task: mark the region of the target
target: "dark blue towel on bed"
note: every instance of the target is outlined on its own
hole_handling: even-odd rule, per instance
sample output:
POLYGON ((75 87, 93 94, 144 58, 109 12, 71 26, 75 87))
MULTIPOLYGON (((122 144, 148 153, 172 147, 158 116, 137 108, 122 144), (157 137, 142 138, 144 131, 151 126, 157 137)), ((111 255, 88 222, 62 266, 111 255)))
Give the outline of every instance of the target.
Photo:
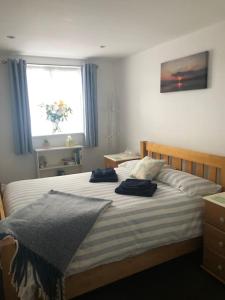
POLYGON ((157 184, 156 183, 152 183, 150 180, 130 179, 125 180, 127 181, 122 181, 122 182, 115 190, 115 192, 119 194, 130 195, 140 196, 151 197, 155 192, 157 188, 157 184))
POLYGON ((118 181, 118 177, 114 169, 110 168, 105 168, 107 169, 97 169, 92 171, 91 177, 89 181, 93 183, 100 182, 116 182, 118 181))

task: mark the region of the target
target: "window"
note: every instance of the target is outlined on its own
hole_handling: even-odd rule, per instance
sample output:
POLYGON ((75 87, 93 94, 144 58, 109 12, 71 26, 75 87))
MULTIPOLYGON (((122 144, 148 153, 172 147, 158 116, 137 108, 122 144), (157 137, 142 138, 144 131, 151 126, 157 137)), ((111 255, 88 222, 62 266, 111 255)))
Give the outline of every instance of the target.
MULTIPOLYGON (((32 136, 51 135, 55 133, 63 134, 78 133, 83 132, 83 103, 82 92, 81 69, 80 67, 49 66, 43 65, 35 65, 31 64, 27 66, 27 73, 28 89, 30 109, 31 118, 32 136), (46 109, 48 105, 56 109, 58 106, 62 113, 62 106, 68 109, 67 117, 63 122, 60 118, 58 129, 54 131, 56 125, 53 119, 49 120, 47 118, 48 114, 46 109)), ((51 111, 51 108, 50 111, 52 117, 51 111)))

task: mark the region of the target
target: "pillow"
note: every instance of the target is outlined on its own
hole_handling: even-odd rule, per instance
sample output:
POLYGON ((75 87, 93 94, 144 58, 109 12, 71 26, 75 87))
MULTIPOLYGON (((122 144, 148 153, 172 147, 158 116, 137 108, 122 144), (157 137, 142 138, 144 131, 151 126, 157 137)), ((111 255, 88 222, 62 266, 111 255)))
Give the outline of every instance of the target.
POLYGON ((156 179, 156 180, 167 184, 175 188, 176 188, 185 193, 189 196, 204 196, 212 194, 214 194, 221 191, 221 186, 213 182, 206 179, 184 172, 168 168, 165 168, 161 169, 156 179))
POLYGON ((131 177, 139 179, 145 179, 152 180, 159 172, 165 163, 165 161, 164 160, 160 160, 149 158, 151 157, 146 156, 141 160, 139 160, 132 170, 130 174, 131 177))

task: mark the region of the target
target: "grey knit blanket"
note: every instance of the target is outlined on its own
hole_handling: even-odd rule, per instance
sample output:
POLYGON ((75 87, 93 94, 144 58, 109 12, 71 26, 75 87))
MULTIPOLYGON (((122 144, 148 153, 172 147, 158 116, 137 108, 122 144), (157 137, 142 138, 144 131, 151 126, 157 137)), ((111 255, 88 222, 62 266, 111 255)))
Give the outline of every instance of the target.
POLYGON ((12 262, 11 267, 11 272, 13 275, 13 284, 19 289, 20 285, 26 281, 28 263, 30 263, 33 269, 33 276, 38 287, 49 300, 64 299, 63 288, 63 281, 65 272, 76 251, 96 221, 101 212, 109 206, 112 201, 94 198, 89 198, 55 191, 51 191, 40 199, 35 201, 24 208, 16 212, 0 222, 0 240, 9 235, 11 235, 17 239, 18 245, 17 253, 12 262))

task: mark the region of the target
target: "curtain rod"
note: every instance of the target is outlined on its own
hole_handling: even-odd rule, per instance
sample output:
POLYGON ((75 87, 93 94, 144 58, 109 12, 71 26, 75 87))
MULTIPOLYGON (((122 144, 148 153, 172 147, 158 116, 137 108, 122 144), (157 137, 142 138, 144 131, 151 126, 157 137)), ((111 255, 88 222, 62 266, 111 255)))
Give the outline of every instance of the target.
POLYGON ((68 67, 72 68, 70 67, 75 68, 79 68, 83 65, 68 65, 58 64, 54 64, 38 63, 27 63, 27 65, 34 66, 49 66, 56 67, 60 67, 64 68, 68 67))
MULTIPOLYGON (((68 67, 79 68, 83 65, 85 64, 83 63, 80 65, 69 65, 57 64, 53 64, 37 63, 27 63, 27 65, 34 65, 43 66, 47 66, 62 67, 62 68, 64 67, 68 67)), ((0 58, 0 64, 7 64, 8 59, 6 58, 0 58)))

